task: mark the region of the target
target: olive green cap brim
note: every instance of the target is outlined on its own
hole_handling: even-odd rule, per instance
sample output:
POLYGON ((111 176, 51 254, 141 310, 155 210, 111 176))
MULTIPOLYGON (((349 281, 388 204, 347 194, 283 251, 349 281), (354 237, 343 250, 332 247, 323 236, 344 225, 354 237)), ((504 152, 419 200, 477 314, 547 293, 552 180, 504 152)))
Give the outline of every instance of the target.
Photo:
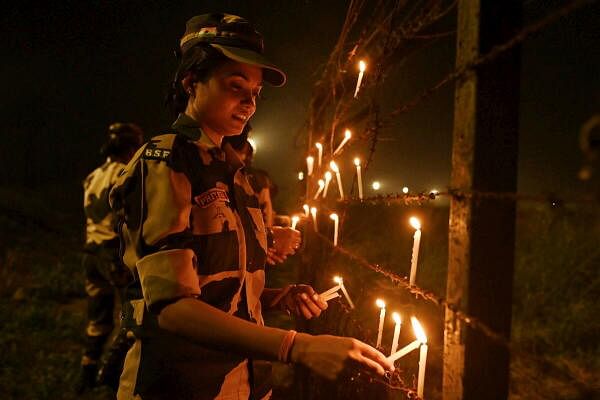
POLYGON ((263 55, 252 50, 238 47, 228 46, 212 43, 210 43, 211 46, 219 50, 228 58, 246 64, 257 66, 263 69, 263 80, 275 87, 280 87, 284 85, 286 81, 286 77, 285 73, 266 59, 263 55))

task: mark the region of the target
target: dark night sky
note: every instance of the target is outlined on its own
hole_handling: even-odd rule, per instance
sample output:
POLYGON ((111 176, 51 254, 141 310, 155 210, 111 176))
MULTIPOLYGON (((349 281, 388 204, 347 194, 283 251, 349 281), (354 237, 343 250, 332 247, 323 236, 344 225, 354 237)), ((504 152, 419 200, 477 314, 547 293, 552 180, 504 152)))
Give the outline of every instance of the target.
MULTIPOLYGON (((79 181, 101 161, 97 152, 109 123, 117 120, 138 122, 150 136, 162 132, 172 122, 162 103, 165 90, 176 65, 172 52, 190 16, 211 11, 224 11, 241 15, 252 21, 265 36, 267 53, 288 72, 288 84, 282 89, 267 89, 253 122, 258 146, 256 164, 270 171, 284 194, 283 199, 293 197, 294 178, 303 156, 302 149, 294 149, 293 138, 304 122, 312 85, 318 71, 335 42, 344 18, 346 1, 212 1, 160 2, 150 1, 99 2, 68 1, 11 5, 3 11, 1 26, 3 63, 1 76, 4 93, 1 110, 3 126, 0 153, 4 168, 3 181, 13 185, 63 185, 65 190, 79 190, 79 181)), ((583 184, 575 178, 582 159, 577 143, 580 126, 593 114, 600 110, 599 37, 600 8, 597 2, 554 24, 524 44, 523 51, 521 106, 520 190, 527 192, 549 191, 565 193, 571 190, 589 191, 599 179, 583 184)), ((447 186, 450 174, 453 86, 449 86, 381 135, 390 140, 379 144, 367 182, 376 177, 384 183, 384 191, 397 191, 405 184, 414 189, 442 188, 447 186)), ((394 104, 394 99, 408 99, 452 70, 455 37, 451 36, 432 45, 392 70, 385 96, 386 104, 394 104)), ((540 18, 561 1, 526 1, 525 20, 530 21, 540 18)), ((357 142, 346 155, 365 154, 367 146, 357 142)))

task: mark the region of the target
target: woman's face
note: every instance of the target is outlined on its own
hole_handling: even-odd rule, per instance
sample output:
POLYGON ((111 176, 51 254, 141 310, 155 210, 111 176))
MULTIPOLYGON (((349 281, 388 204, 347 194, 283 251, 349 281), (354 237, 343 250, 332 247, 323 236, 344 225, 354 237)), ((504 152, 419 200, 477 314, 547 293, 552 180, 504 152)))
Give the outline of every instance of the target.
POLYGON ((240 134, 248 121, 256 111, 256 100, 262 88, 262 69, 254 66, 233 61, 228 61, 215 70, 207 82, 196 82, 193 87, 194 95, 189 98, 186 113, 196 120, 204 131, 213 139, 220 137, 240 134))

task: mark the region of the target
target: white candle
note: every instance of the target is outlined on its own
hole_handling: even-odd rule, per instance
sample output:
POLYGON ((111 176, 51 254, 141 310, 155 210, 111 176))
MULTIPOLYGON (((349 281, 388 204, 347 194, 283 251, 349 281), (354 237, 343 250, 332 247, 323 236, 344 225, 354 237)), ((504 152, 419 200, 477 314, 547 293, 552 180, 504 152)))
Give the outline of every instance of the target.
POLYGON ((336 180, 337 180, 340 197, 340 199, 344 199, 344 193, 341 178, 340 172, 338 167, 336 163, 332 160, 330 163, 330 167, 332 171, 336 174, 336 180))
POLYGON ((395 324, 393 339, 390 354, 390 356, 396 352, 397 350, 399 340, 399 336, 402 322, 400 314, 396 312, 395 311, 392 315, 392 319, 394 320, 395 324))
POLYGON ((344 135, 344 137, 340 144, 338 146, 333 153, 333 155, 335 155, 339 153, 344 145, 349 141, 352 135, 351 131, 348 129, 346 129, 344 135))
POLYGON ((314 157, 310 156, 308 156, 306 157, 307 169, 307 175, 310 176, 311 176, 313 172, 314 162, 314 157))
POLYGON ((376 300, 376 304, 380 309, 380 313, 378 331, 376 346, 376 348, 380 348, 381 346, 382 336, 383 332, 384 322, 386 312, 385 303, 382 299, 378 299, 376 300))
POLYGON ((338 242, 339 219, 338 215, 335 213, 331 213, 330 216, 330 220, 331 218, 334 222, 334 241, 333 239, 334 246, 337 246, 338 242))
POLYGON ((420 243, 421 235, 421 225, 419 220, 415 217, 410 217, 409 221, 411 225, 415 230, 412 252, 411 262, 410 281, 411 286, 415 284, 417 268, 418 259, 420 243))
POLYGON ((312 217, 314 229, 316 231, 318 231, 317 220, 317 208, 315 207, 311 207, 310 209, 310 213, 312 217))
POLYGON ((319 187, 313 198, 313 199, 317 199, 319 195, 320 195, 323 190, 325 186, 325 182, 323 179, 319 179, 318 181, 318 185, 319 187))
POLYGON ((411 321, 417 340, 421 343, 419 365, 418 377, 417 392, 419 398, 423 398, 426 363, 428 347, 427 344, 427 338, 423 329, 419 322, 415 317, 411 317, 411 321))
POLYGON ((300 218, 299 216, 295 215, 291 217, 291 227, 292 229, 296 229, 297 223, 299 222, 300 218))
POLYGON ((386 359, 392 363, 401 358, 420 347, 421 343, 419 340, 415 340, 395 353, 391 355, 386 359))
POLYGON ((356 167, 357 175, 357 181, 358 187, 359 199, 362 200, 363 198, 363 186, 362 182, 361 167, 360 160, 358 157, 354 159, 354 163, 356 167))
POLYGON ((334 293, 328 295, 324 297, 323 298, 324 301, 328 302, 328 301, 336 298, 341 297, 338 292, 334 292, 334 293))
POLYGON ((364 72, 366 69, 366 63, 362 60, 360 60, 359 63, 359 73, 355 90, 354 94, 354 98, 356 98, 360 88, 363 77, 364 72))
POLYGON ((320 168, 322 163, 323 146, 322 145, 320 142, 316 142, 315 145, 318 151, 318 168, 320 168))
POLYGON ((323 198, 326 198, 329 184, 332 178, 332 175, 330 171, 326 171, 325 174, 325 184, 323 192, 323 198))
POLYGON ((335 286, 321 293, 320 296, 325 297, 331 296, 334 293, 336 293, 342 288, 338 285, 335 286))
POLYGON ((310 209, 308 205, 309 204, 303 204, 303 206, 302 206, 305 213, 305 217, 309 217, 310 213, 310 209))
POLYGON ((351 308, 352 309, 356 308, 355 307, 349 295, 349 294, 344 285, 343 280, 341 277, 334 277, 334 281, 336 281, 339 285, 343 293, 351 308))

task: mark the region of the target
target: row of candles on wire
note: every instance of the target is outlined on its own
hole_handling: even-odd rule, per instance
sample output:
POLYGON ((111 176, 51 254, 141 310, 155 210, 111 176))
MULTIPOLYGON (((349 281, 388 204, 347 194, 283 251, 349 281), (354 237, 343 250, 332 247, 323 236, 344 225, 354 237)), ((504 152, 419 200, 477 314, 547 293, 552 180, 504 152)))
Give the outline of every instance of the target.
MULTIPOLYGON (((413 244, 411 256, 411 266, 409 280, 410 285, 414 285, 416 280, 416 274, 417 270, 420 246, 422 232, 421 229, 421 223, 419 219, 413 216, 409 218, 409 223, 415 230, 413 237, 413 244)), ((317 212, 317 207, 309 207, 309 204, 304 204, 303 207, 306 219, 311 216, 315 231, 318 231, 317 212)), ((339 230, 339 217, 337 213, 330 213, 330 219, 334 222, 333 245, 338 246, 339 230)), ((300 220, 298 214, 291 217, 291 225, 292 229, 296 229, 297 225, 300 220)))
MULTIPOLYGON (((397 311, 391 314, 395 325, 392 343, 390 353, 388 360, 393 363, 401 358, 420 348, 419 366, 417 384, 417 393, 420 398, 423 398, 425 375, 428 348, 427 341, 427 337, 420 323, 416 317, 411 316, 411 322, 416 339, 409 344, 398 350, 400 333, 402 324, 402 320, 401 316, 397 311)), ((333 279, 336 285, 320 294, 324 301, 328 301, 340 297, 340 290, 351 308, 354 309, 355 307, 344 284, 342 277, 336 275, 333 279)), ((386 305, 385 301, 377 298, 376 304, 380 311, 376 347, 381 349, 386 310, 386 305)))

